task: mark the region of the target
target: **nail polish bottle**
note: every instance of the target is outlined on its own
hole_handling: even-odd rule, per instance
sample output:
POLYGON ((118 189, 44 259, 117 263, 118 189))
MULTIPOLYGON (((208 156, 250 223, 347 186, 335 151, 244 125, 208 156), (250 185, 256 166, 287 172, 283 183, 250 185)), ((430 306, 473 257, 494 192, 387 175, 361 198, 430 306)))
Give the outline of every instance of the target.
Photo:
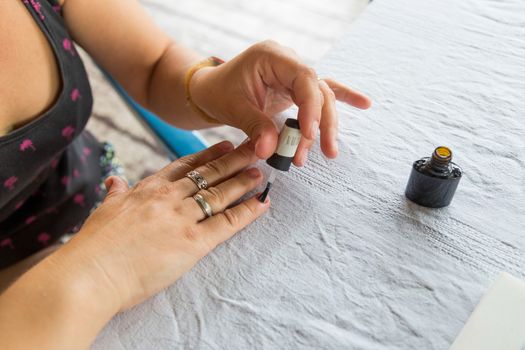
POLYGON ((279 136, 278 147, 274 154, 266 160, 267 164, 276 169, 282 171, 288 171, 292 162, 300 140, 301 138, 299 123, 296 119, 288 118, 285 122, 279 136))
POLYGON ((265 162, 273 168, 270 173, 267 184, 264 190, 258 198, 260 202, 264 202, 269 192, 277 174, 276 170, 283 171, 288 171, 291 165, 299 144, 301 137, 299 122, 295 119, 289 117, 285 122, 282 128, 279 137, 277 151, 265 162))
POLYGON ((450 149, 443 146, 439 146, 434 151, 431 157, 425 157, 414 162, 410 176, 406 188, 405 194, 407 198, 416 203, 425 207, 436 208, 444 207, 450 204, 455 193, 457 187, 462 176, 462 170, 458 165, 452 162, 452 153, 450 149))

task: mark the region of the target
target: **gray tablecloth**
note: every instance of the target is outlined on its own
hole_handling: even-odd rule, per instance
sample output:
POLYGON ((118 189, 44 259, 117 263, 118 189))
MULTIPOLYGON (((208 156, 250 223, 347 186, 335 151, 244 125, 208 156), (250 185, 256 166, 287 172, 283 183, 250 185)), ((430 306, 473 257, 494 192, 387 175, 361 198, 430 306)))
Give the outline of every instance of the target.
POLYGON ((523 278, 525 261, 525 3, 521 0, 495 1, 485 0, 400 0, 374 2, 354 27, 317 68, 322 76, 333 76, 372 95, 375 105, 365 113, 340 105, 341 156, 335 161, 326 161, 315 148, 307 165, 279 177, 272 192, 272 207, 268 214, 215 250, 173 286, 134 309, 116 316, 100 335, 93 349, 156 349, 179 348, 226 349, 447 349, 479 300, 501 270, 523 278), (412 161, 429 154, 440 143, 451 147, 465 173, 451 207, 431 211, 410 203, 402 196, 412 161))

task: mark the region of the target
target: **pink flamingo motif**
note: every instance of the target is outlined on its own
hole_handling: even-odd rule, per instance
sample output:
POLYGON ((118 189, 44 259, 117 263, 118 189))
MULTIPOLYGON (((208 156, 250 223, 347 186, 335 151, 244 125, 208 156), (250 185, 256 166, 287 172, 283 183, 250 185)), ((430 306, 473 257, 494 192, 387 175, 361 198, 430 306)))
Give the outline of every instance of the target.
POLYGON ((34 151, 36 151, 36 149, 33 143, 30 139, 24 139, 21 143, 19 147, 20 151, 24 151, 30 148, 31 149, 34 151))
POLYGON ((84 147, 82 153, 83 151, 83 153, 80 158, 83 164, 84 163, 85 163, 87 159, 88 156, 92 153, 90 148, 86 147, 84 147))
POLYGON ((18 210, 23 205, 25 201, 23 200, 20 201, 16 203, 14 208, 16 209, 14 210, 18 210))
POLYGON ((66 175, 67 176, 63 176, 61 179, 61 183, 65 186, 67 186, 68 185, 70 181, 70 177, 66 175))
POLYGON ((62 129, 62 136, 68 140, 70 141, 72 138, 74 134, 75 130, 72 126, 67 126, 62 129))
POLYGON ((58 159, 54 158, 56 159, 52 159, 50 164, 53 169, 57 167, 58 163, 58 159))
POLYGON ((66 38, 64 39, 63 40, 63 46, 65 50, 69 52, 72 56, 75 56, 75 50, 74 46, 71 41, 67 38, 66 38))
POLYGON ((73 201, 77 204, 83 207, 85 204, 85 198, 83 194, 79 193, 74 196, 73 201))
POLYGON ((6 180, 4 182, 4 187, 10 189, 8 190, 13 190, 15 185, 18 180, 19 179, 15 176, 11 176, 6 180))
POLYGON ((40 2, 33 0, 24 0, 24 3, 29 4, 32 6, 39 16, 41 20, 44 20, 45 18, 42 12, 41 11, 41 6, 40 2))
POLYGON ((52 7, 54 11, 54 12, 59 13, 60 13, 61 9, 61 6, 59 5, 53 5, 52 7))
POLYGON ((77 177, 80 176, 80 172, 76 169, 74 169, 72 175, 73 173, 73 177, 77 177))
POLYGON ((29 225, 35 221, 36 220, 36 216, 32 215, 33 216, 29 216, 25 221, 25 224, 28 225, 29 225))
POLYGON ((74 102, 78 100, 80 97, 81 99, 81 95, 78 89, 76 88, 74 89, 73 89, 70 95, 71 100, 74 102))
POLYGON ((0 242, 0 248, 9 247, 10 247, 11 250, 14 250, 15 248, 13 244, 11 239, 10 238, 6 238, 1 241, 0 242))
POLYGON ((51 238, 51 236, 46 232, 41 232, 38 236, 37 238, 38 242, 42 244, 43 246, 47 246, 49 241, 51 238))

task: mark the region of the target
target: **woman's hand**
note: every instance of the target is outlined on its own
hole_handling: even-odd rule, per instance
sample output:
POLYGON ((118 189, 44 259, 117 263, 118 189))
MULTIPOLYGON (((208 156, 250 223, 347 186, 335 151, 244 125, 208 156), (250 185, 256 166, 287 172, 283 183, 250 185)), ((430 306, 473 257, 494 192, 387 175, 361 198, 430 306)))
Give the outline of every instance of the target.
POLYGON ((270 157, 277 147, 278 132, 270 119, 276 114, 288 108, 294 103, 299 107, 298 118, 303 136, 293 162, 299 166, 304 164, 308 151, 314 142, 317 130, 321 132, 321 149, 328 158, 336 157, 338 150, 337 145, 338 123, 335 103, 336 99, 362 109, 368 108, 372 102, 366 96, 342 84, 330 79, 319 80, 314 70, 301 62, 292 50, 270 41, 265 41, 251 47, 230 61, 214 68, 203 68, 197 71, 190 82, 190 90, 194 103, 214 118, 223 123, 244 130, 254 143, 257 156, 264 159, 270 157))
POLYGON ((88 219, 81 230, 65 248, 77 250, 72 255, 81 255, 90 266, 95 267, 96 282, 111 291, 120 309, 129 308, 174 282, 216 246, 261 215, 269 208, 269 202, 261 203, 254 197, 229 208, 228 207, 242 196, 256 187, 262 181, 262 175, 258 169, 243 170, 258 159, 248 144, 243 144, 233 151, 231 143, 223 142, 202 152, 175 161, 156 174, 147 178, 130 188, 120 178, 112 177, 107 180, 108 194, 104 202, 88 219), (184 175, 195 168, 208 182, 208 189, 198 191, 197 185, 184 175), (199 192, 212 207, 214 215, 208 219, 192 196, 199 192))
POLYGON ((257 160, 250 144, 243 144, 234 151, 230 142, 223 142, 195 155, 179 159, 131 188, 120 178, 112 177, 105 181, 109 192, 103 203, 89 218, 74 238, 23 275, 0 296, 0 330, 3 348, 24 349, 70 349, 87 348, 102 328, 118 311, 131 307, 174 282, 216 246, 261 215, 268 209, 270 202, 260 203, 255 197, 230 206, 262 181, 262 174, 256 169, 244 169, 257 160), (208 189, 199 191, 193 181, 184 175, 195 168, 208 182, 208 189), (208 219, 192 196, 199 192, 211 206, 214 214, 208 219))

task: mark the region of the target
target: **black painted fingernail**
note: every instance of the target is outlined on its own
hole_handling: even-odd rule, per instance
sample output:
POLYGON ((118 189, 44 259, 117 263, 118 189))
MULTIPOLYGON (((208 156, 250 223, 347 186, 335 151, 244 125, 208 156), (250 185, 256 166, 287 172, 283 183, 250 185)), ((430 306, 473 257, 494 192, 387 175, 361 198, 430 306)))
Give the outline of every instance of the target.
POLYGON ((264 190, 258 198, 259 202, 264 203, 266 199, 271 188, 272 183, 269 182, 264 190))

